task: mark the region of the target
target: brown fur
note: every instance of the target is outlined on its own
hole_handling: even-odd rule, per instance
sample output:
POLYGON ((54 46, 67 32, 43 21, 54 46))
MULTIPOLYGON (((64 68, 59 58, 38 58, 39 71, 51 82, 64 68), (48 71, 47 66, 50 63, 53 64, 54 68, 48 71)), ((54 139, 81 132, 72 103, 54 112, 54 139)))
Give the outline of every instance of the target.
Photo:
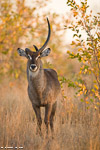
POLYGON ((42 122, 41 115, 40 107, 45 107, 45 119, 44 119, 47 129, 47 134, 48 132, 48 125, 50 124, 51 129, 53 132, 53 122, 56 109, 57 103, 57 101, 60 96, 61 91, 60 87, 60 83, 59 83, 56 71, 52 69, 43 69, 42 65, 41 58, 42 57, 48 56, 51 50, 50 49, 50 48, 45 49, 46 46, 49 41, 51 32, 50 25, 48 18, 47 17, 48 29, 48 35, 46 40, 43 46, 39 49, 34 45, 33 45, 36 51, 37 52, 32 52, 30 49, 26 48, 24 52, 24 50, 19 48, 17 49, 20 56, 23 56, 27 58, 28 59, 27 68, 28 89, 28 94, 32 104, 34 110, 36 115, 39 131, 41 131, 41 126, 42 122))
POLYGON ((40 63, 40 67, 36 76, 35 77, 33 72, 33 76, 28 72, 30 72, 29 67, 29 63, 30 65, 29 61, 27 67, 28 85, 28 94, 30 99, 32 103, 32 105, 37 117, 38 126, 41 131, 41 127, 42 121, 41 116, 40 107, 45 107, 45 118, 44 120, 48 131, 48 125, 50 121, 51 130, 53 130, 53 119, 55 114, 56 108, 57 99, 59 98, 60 90, 60 85, 58 80, 56 71, 52 69, 43 69, 41 60, 40 63))

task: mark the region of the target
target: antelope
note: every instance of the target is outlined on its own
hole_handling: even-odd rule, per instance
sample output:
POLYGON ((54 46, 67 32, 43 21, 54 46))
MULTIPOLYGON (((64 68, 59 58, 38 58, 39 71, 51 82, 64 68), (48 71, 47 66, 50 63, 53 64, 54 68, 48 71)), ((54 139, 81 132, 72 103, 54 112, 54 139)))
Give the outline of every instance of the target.
POLYGON ((48 29, 48 35, 46 40, 43 46, 39 49, 38 50, 37 46, 33 45, 35 49, 35 52, 31 51, 29 48, 25 48, 25 50, 18 48, 17 50, 20 56, 23 56, 27 58, 28 59, 27 64, 27 71, 28 89, 28 95, 35 113, 36 114, 38 131, 41 132, 41 127, 42 121, 41 116, 41 112, 40 108, 43 107, 45 107, 45 115, 44 120, 46 127, 47 135, 48 133, 49 124, 52 132, 54 131, 54 125, 53 125, 55 113, 56 112, 57 102, 58 101, 61 90, 59 81, 58 80, 57 72, 55 70, 51 69, 44 69, 42 63, 41 58, 49 55, 49 54, 51 50, 50 48, 45 49, 49 41, 51 32, 50 24, 48 19, 47 17, 48 29))

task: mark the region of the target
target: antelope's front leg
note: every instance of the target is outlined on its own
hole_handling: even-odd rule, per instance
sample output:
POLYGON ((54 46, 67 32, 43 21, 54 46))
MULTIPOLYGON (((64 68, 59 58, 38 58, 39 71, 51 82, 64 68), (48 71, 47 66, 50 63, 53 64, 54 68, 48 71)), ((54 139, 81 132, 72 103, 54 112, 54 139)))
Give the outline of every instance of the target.
POLYGON ((39 133, 41 136, 41 126, 42 122, 41 115, 40 107, 37 106, 33 104, 32 105, 36 115, 38 128, 39 133))
POLYGON ((50 122, 50 118, 52 107, 52 105, 51 104, 47 104, 45 108, 45 116, 44 121, 46 126, 47 132, 48 135, 48 129, 50 122))

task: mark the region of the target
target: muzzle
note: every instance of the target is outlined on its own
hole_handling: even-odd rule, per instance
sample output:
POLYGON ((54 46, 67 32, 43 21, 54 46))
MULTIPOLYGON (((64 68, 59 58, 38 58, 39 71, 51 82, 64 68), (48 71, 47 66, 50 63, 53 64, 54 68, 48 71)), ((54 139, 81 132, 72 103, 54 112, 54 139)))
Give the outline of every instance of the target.
POLYGON ((37 69, 37 68, 36 64, 31 64, 30 67, 31 72, 32 71, 36 71, 37 69))

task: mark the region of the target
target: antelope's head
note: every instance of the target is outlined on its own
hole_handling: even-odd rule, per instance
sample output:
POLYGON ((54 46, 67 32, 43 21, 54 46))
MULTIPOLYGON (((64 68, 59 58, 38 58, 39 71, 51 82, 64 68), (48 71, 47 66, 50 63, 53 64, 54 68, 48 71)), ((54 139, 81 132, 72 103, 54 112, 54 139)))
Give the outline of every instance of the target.
POLYGON ((24 50, 20 48, 17 49, 18 52, 20 56, 23 56, 27 58, 29 63, 29 67, 30 71, 35 72, 39 69, 40 65, 40 58, 43 57, 48 56, 51 50, 50 49, 50 48, 45 49, 45 48, 47 45, 49 41, 51 32, 50 25, 48 18, 47 17, 48 29, 48 35, 46 40, 43 46, 39 49, 34 45, 33 45, 36 51, 36 52, 31 51, 29 48, 25 48, 25 50, 24 50))

